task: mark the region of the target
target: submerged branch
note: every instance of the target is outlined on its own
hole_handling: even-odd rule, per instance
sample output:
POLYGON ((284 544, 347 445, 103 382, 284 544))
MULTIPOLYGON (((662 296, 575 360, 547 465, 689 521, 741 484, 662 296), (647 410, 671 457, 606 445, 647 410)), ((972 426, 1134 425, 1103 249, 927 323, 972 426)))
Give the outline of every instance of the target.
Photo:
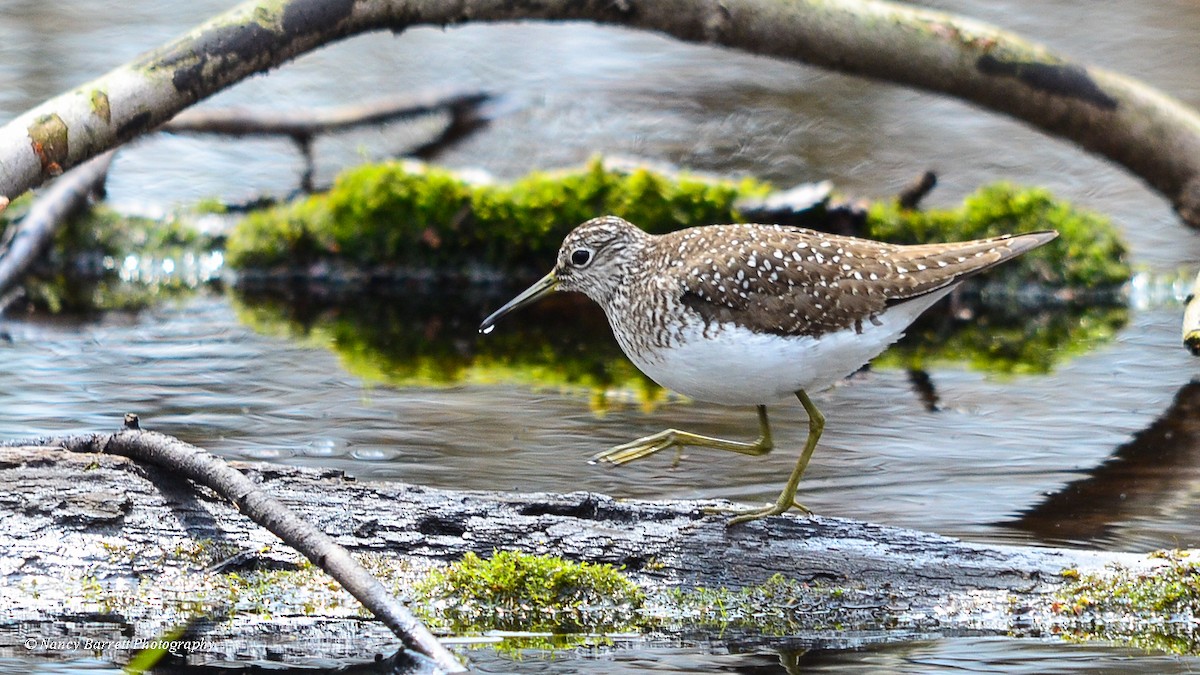
POLYGON ((529 20, 581 20, 665 33, 685 41, 720 45, 768 56, 802 62, 951 95, 1026 122, 1124 166, 1169 199, 1185 222, 1200 227, 1200 114, 1175 99, 1127 77, 1074 62, 1009 32, 949 14, 873 0, 668 0, 590 3, 549 0, 527 3, 481 0, 467 4, 396 0, 326 1, 285 0, 244 3, 180 38, 77 89, 50 100, 0 127, 0 196, 15 197, 56 173, 161 125, 188 106, 254 74, 279 65, 329 42, 374 29, 400 32, 414 26, 529 20))
POLYGON ((439 88, 417 93, 395 96, 362 103, 308 110, 279 111, 236 108, 186 110, 162 126, 160 130, 172 133, 202 133, 235 136, 288 136, 297 144, 305 162, 305 169, 301 179, 301 192, 311 193, 316 190, 313 180, 315 173, 313 150, 314 139, 318 134, 343 131, 362 126, 376 125, 438 112, 448 113, 451 119, 438 137, 423 144, 413 152, 414 156, 427 158, 486 123, 478 108, 492 96, 484 91, 439 88))
POLYGON ((34 202, 26 216, 19 222, 11 226, 0 246, 0 297, 18 283, 33 265, 48 248, 56 233, 71 217, 85 207, 91 195, 102 189, 115 151, 109 151, 68 172, 56 180, 52 186, 34 202))

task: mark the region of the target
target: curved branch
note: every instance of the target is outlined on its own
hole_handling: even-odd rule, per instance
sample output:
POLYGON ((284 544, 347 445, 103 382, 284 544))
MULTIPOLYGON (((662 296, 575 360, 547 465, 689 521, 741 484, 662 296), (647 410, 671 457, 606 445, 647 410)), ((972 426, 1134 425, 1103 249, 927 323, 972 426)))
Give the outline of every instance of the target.
MULTIPOLYGON (((377 579, 328 536, 292 511, 223 460, 201 449, 169 436, 139 429, 136 415, 125 415, 125 429, 115 434, 88 434, 68 437, 38 439, 19 444, 28 447, 60 447, 70 451, 114 454, 161 467, 208 487, 230 501, 245 515, 277 536, 327 573, 377 617, 409 648, 428 657, 444 672, 464 672, 465 668, 407 608, 390 594, 377 579)), ((0 447, 12 444, 0 441, 0 447)))
POLYGON ((0 297, 17 284, 49 246, 59 228, 73 215, 86 206, 90 195, 102 189, 113 157, 113 151, 109 151, 70 171, 54 182, 52 186, 33 203, 29 211, 19 223, 11 225, 11 234, 5 233, 5 240, 0 242, 0 297))
POLYGON ((263 0, 240 5, 167 45, 28 112, 0 128, 0 196, 14 197, 58 172, 162 124, 187 106, 255 73, 272 68, 321 45, 365 31, 386 29, 398 32, 413 26, 521 20, 581 20, 656 31, 687 41, 722 45, 758 54, 793 60, 948 94, 1015 117, 1123 165, 1169 199, 1185 222, 1200 227, 1200 114, 1159 91, 1117 74, 1075 63, 1011 33, 947 14, 871 0, 630 0, 593 3, 564 0, 431 2, 424 0, 263 0))

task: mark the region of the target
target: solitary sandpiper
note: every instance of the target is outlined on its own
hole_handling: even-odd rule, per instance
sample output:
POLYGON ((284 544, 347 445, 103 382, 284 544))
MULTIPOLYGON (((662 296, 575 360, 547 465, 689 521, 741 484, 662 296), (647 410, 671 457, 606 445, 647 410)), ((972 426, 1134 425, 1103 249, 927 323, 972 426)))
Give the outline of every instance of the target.
POLYGON ((607 216, 588 220, 568 234, 560 248, 554 270, 484 320, 479 331, 489 333, 501 317, 555 290, 582 292, 602 307, 623 352, 647 375, 662 386, 701 401, 729 405, 757 405, 761 436, 751 442, 730 441, 671 429, 612 448, 593 457, 593 461, 623 464, 672 447, 698 446, 752 455, 766 454, 773 446, 765 404, 797 396, 809 416, 809 433, 800 458, 775 504, 737 512, 730 524, 782 513, 794 507, 808 511, 795 497, 799 482, 822 432, 825 420, 806 392, 825 387, 853 373, 895 341, 916 318, 966 278, 1051 241, 1058 233, 1047 231, 962 242, 905 246, 776 225, 740 224, 694 227, 655 237, 619 217, 607 216))

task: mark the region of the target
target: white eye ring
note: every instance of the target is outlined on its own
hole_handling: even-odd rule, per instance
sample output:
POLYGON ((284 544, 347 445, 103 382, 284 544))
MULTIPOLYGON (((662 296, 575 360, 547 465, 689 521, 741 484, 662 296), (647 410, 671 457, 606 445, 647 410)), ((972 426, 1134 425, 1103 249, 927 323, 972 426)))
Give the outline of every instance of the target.
POLYGON ((585 248, 577 248, 569 255, 569 260, 572 265, 579 268, 586 267, 593 259, 594 253, 591 249, 585 248))

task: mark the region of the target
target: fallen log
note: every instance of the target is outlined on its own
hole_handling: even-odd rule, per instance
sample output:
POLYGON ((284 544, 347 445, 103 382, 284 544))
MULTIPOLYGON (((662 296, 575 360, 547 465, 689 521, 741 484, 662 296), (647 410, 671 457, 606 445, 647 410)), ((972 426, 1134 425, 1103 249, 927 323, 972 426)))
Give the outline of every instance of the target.
POLYGON ((212 490, 221 498, 229 500, 241 512, 302 554, 315 565, 330 575, 410 649, 427 657, 430 665, 442 672, 461 672, 465 669, 410 612, 386 590, 377 579, 323 532, 290 510, 223 460, 199 448, 165 435, 141 430, 136 415, 126 414, 124 430, 111 434, 89 434, 38 440, 38 446, 91 454, 113 454, 136 460, 140 466, 153 466, 212 490))
MULTIPOLYGON (((831 626, 874 632, 892 640, 956 630, 1027 634, 1055 630, 1054 594, 1068 577, 1118 565, 1131 570, 1149 569, 1162 562, 1137 554, 974 544, 926 533, 836 518, 781 516, 727 528, 725 519, 702 511, 711 501, 619 501, 595 493, 519 494, 449 491, 389 482, 359 483, 341 473, 256 463, 239 465, 251 480, 362 559, 398 587, 409 587, 429 570, 473 552, 486 558, 496 550, 515 550, 620 566, 653 597, 678 588, 751 588, 781 573, 821 596, 789 599, 801 608, 787 644, 829 645, 831 626)), ((206 489, 197 489, 174 473, 112 455, 79 454, 39 447, 0 447, 0 612, 0 656, 61 658, 90 639, 93 653, 120 663, 130 658, 130 642, 168 634, 174 626, 190 625, 178 657, 190 663, 253 659, 283 661, 359 658, 393 644, 388 629, 364 616, 316 574, 297 567, 297 557, 206 489), (261 572, 255 586, 244 588, 248 568, 261 572)), ((728 645, 741 637, 710 631, 703 639, 728 645)))

